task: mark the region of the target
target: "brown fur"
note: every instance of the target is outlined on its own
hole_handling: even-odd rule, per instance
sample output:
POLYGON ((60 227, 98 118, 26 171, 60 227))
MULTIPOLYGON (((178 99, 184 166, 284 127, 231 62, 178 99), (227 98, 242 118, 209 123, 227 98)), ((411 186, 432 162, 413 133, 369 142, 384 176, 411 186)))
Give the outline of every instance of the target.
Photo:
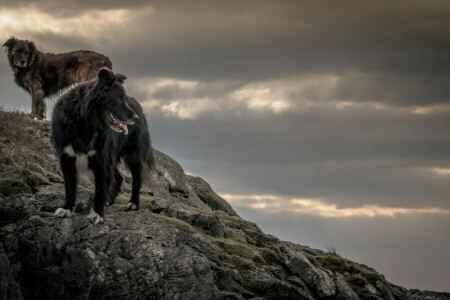
POLYGON ((32 99, 32 109, 31 116, 41 119, 45 118, 45 98, 53 95, 59 91, 74 84, 91 80, 96 78, 99 70, 103 67, 112 68, 112 64, 108 57, 92 51, 82 50, 59 54, 43 53, 37 50, 33 42, 26 40, 20 40, 13 37, 6 41, 3 45, 6 49, 10 65, 14 73, 15 82, 30 94, 32 99))

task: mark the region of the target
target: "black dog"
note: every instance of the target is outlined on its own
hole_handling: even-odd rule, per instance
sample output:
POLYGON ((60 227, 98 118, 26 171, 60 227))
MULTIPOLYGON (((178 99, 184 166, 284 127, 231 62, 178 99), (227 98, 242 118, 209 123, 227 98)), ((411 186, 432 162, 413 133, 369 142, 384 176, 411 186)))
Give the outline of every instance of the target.
POLYGON ((66 194, 66 201, 64 207, 56 210, 55 215, 62 217, 70 216, 75 204, 77 185, 77 174, 83 163, 87 163, 87 167, 93 171, 95 178, 95 186, 94 209, 89 216, 95 224, 103 222, 104 210, 104 205, 108 203, 112 204, 119 191, 123 180, 117 168, 118 161, 122 158, 130 170, 133 178, 131 199, 127 206, 131 210, 139 210, 139 195, 142 182, 142 174, 144 170, 152 168, 154 163, 153 154, 147 122, 140 105, 137 101, 127 96, 122 85, 126 77, 120 74, 116 74, 103 67, 98 73, 98 79, 83 83, 75 87, 60 98, 55 106, 52 119, 52 140, 60 159, 60 164, 64 179, 66 194))
POLYGON ((41 119, 45 118, 45 112, 46 108, 44 98, 51 96, 73 84, 95 79, 100 68, 105 67, 111 69, 112 65, 108 57, 95 52, 85 50, 59 54, 43 53, 37 50, 33 42, 26 40, 20 40, 13 37, 6 41, 3 45, 6 49, 10 65, 14 73, 15 81, 18 85, 30 94, 32 99, 32 109, 31 116, 41 119))

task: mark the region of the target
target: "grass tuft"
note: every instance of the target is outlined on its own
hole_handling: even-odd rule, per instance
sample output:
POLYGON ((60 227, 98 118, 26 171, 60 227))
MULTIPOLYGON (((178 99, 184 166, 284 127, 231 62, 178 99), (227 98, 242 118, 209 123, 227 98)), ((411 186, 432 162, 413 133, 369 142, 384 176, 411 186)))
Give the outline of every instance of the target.
POLYGON ((367 283, 374 284, 378 281, 385 282, 384 276, 376 272, 364 268, 356 263, 346 259, 337 254, 335 250, 315 256, 309 253, 305 253, 310 261, 315 265, 319 266, 334 272, 338 272, 344 275, 347 281, 352 288, 361 298, 365 299, 371 295, 371 292, 366 289, 367 283))
MULTIPOLYGON (((151 198, 150 194, 141 190, 140 199, 140 210, 143 211, 148 211, 149 209, 151 198)), ((131 197, 131 193, 127 192, 119 193, 115 200, 115 203, 121 205, 125 205, 130 201, 131 197)))
POLYGON ((223 249, 225 253, 243 258, 249 259, 254 261, 255 263, 262 264, 264 261, 263 257, 257 252, 248 246, 244 244, 237 242, 233 240, 222 238, 218 238, 213 242, 223 249))
POLYGON ((237 216, 231 216, 225 212, 220 210, 216 210, 213 212, 218 218, 226 220, 231 221, 237 224, 246 229, 252 230, 256 231, 261 232, 261 229, 254 223, 243 219, 237 216))
POLYGON ((179 219, 170 217, 164 215, 158 214, 153 214, 156 216, 162 219, 168 223, 173 225, 179 229, 185 232, 192 234, 198 233, 198 232, 194 227, 187 223, 179 219))
POLYGON ((241 233, 227 226, 225 226, 224 231, 224 237, 227 239, 237 242, 241 244, 246 244, 245 234, 241 233))
POLYGON ((259 248, 257 251, 262 257, 266 263, 273 265, 275 265, 279 264, 284 265, 284 262, 280 255, 275 250, 268 248, 259 248))

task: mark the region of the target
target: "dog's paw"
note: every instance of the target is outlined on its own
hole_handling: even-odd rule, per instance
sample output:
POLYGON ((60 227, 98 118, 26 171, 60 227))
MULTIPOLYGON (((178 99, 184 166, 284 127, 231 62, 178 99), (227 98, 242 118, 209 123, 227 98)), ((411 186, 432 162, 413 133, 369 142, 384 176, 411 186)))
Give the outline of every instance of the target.
POLYGON ((106 207, 109 207, 115 204, 115 201, 113 200, 109 200, 111 201, 106 201, 105 204, 106 207))
POLYGON ((63 208, 59 208, 55 211, 54 216, 63 218, 70 217, 71 217, 71 211, 69 210, 67 210, 63 208))
POLYGON ((102 217, 93 210, 91 210, 90 215, 89 213, 88 217, 93 224, 95 225, 99 224, 103 224, 104 222, 104 218, 102 217))
POLYGON ((133 203, 132 202, 128 202, 126 205, 126 207, 130 210, 134 211, 138 210, 137 206, 133 203))

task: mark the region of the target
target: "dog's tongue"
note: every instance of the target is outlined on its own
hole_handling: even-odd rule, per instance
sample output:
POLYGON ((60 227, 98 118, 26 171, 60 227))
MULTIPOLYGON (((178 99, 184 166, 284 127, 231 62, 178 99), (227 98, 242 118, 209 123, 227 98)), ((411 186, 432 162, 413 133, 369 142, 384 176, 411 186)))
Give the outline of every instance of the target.
POLYGON ((126 135, 128 134, 128 129, 126 124, 124 123, 120 123, 120 125, 123 131, 123 134, 126 135))

